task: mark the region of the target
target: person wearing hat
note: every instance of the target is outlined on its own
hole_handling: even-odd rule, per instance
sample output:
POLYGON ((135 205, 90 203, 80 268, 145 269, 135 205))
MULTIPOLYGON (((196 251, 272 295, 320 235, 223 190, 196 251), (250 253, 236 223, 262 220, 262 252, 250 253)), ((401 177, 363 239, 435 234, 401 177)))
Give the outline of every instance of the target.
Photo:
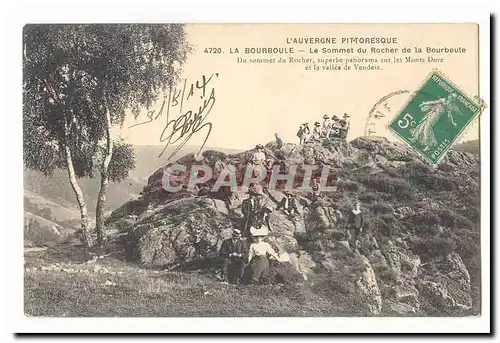
POLYGON ((244 266, 245 266, 244 258, 245 254, 245 242, 242 240, 241 231, 235 228, 233 231, 232 237, 223 241, 219 252, 221 272, 223 281, 231 283, 237 283, 242 276, 244 266))
POLYGON ((341 127, 339 123, 339 118, 335 115, 332 116, 332 121, 329 134, 328 135, 329 138, 336 138, 340 137, 340 129, 341 127))
POLYGON ((301 145, 306 143, 310 135, 310 129, 307 122, 302 124, 301 124, 297 133, 297 135, 299 138, 299 144, 301 145))
POLYGON ((268 257, 272 257, 277 260, 279 260, 279 251, 277 254, 270 244, 264 241, 264 237, 268 235, 268 231, 265 226, 258 229, 253 227, 249 230, 252 232, 252 237, 254 241, 249 247, 248 262, 245 273, 245 283, 252 283, 257 284, 262 282, 269 272, 269 262, 268 257))
POLYGON ((323 117, 324 120, 322 124, 322 133, 323 137, 327 137, 328 134, 330 130, 331 126, 331 124, 329 116, 326 113, 323 117))
POLYGON ((346 126, 348 131, 350 127, 350 123, 349 120, 350 116, 346 113, 344 113, 343 118, 347 124, 346 126))
POLYGON ((262 164, 265 162, 266 158, 266 156, 264 152, 264 146, 260 144, 258 144, 257 146, 256 144, 254 155, 253 153, 252 163, 255 164, 262 164))
POLYGON ((347 125, 348 125, 346 120, 345 119, 341 119, 340 121, 339 119, 339 123, 340 129, 339 127, 340 134, 341 135, 339 135, 341 139, 346 139, 347 135, 348 128, 347 125))
POLYGON ((280 202, 277 208, 278 210, 281 209, 289 216, 299 215, 300 214, 297 207, 295 194, 293 192, 289 191, 285 191, 284 193, 285 195, 280 202))
POLYGON ((279 137, 278 133, 273 134, 275 135, 276 146, 277 150, 281 150, 283 148, 284 144, 283 140, 279 137))
POLYGON ((348 225, 348 235, 350 238, 350 245, 354 252, 356 252, 358 248, 359 240, 358 242, 359 237, 363 230, 364 220, 362 211, 360 207, 360 201, 356 199, 353 209, 349 212, 348 225))
POLYGON ((312 134, 312 138, 316 140, 320 140, 321 136, 322 136, 322 132, 321 125, 319 122, 315 122, 314 125, 313 133, 312 134))
POLYGON ((263 193, 262 188, 259 184, 254 184, 248 189, 249 198, 243 200, 242 205, 242 212, 244 216, 244 228, 243 235, 248 237, 250 227, 256 227, 258 228, 264 224, 268 219, 268 215, 270 207, 263 193))

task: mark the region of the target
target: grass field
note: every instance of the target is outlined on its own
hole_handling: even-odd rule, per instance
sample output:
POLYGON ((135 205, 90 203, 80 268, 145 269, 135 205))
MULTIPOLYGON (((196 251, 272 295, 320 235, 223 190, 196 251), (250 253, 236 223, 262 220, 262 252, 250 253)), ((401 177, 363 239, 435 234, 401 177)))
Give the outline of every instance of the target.
POLYGON ((103 317, 114 316, 135 317, 140 316, 194 316, 198 317, 217 316, 357 316, 362 315, 350 296, 339 293, 335 296, 326 296, 316 291, 312 283, 280 285, 259 285, 243 286, 220 283, 210 274, 146 270, 127 263, 111 255, 88 263, 85 251, 69 246, 59 246, 41 251, 33 251, 25 253, 25 314, 29 316, 52 316, 56 317, 89 316, 103 317))

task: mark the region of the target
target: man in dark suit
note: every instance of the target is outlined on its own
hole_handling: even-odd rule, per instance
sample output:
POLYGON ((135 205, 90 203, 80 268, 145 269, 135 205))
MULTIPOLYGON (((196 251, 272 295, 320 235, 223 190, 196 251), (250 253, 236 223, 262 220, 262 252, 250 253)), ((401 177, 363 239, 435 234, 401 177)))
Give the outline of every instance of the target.
POLYGON ((245 265, 246 251, 245 243, 242 239, 240 230, 234 228, 232 237, 223 241, 219 252, 222 277, 223 281, 231 283, 237 283, 241 277, 245 265))
POLYGON ((242 205, 242 212, 244 216, 243 221, 244 219, 244 229, 243 236, 248 237, 250 233, 249 231, 250 227, 260 228, 263 224, 268 224, 269 216, 269 212, 272 211, 270 207, 268 202, 265 197, 261 185, 256 184, 248 189, 249 198, 243 200, 242 205))

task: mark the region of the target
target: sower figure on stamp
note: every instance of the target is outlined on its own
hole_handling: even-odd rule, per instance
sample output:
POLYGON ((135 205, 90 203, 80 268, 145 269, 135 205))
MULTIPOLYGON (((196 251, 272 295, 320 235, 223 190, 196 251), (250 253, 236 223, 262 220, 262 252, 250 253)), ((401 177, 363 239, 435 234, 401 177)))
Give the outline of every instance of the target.
POLYGON ((363 228, 364 222, 363 214, 360 207, 360 202, 357 200, 355 203, 354 208, 349 212, 348 225, 348 234, 351 248, 355 253, 358 249, 359 241, 359 237, 362 232, 363 228))
POLYGON ((422 112, 426 113, 420 121, 411 131, 411 136, 410 141, 414 142, 418 142, 424 146, 423 151, 426 151, 438 144, 434 132, 434 126, 439 119, 442 113, 446 112, 449 119, 452 125, 457 126, 454 120, 453 113, 462 114, 456 103, 458 97, 456 93, 450 93, 445 100, 445 98, 438 99, 438 100, 422 102, 419 106, 422 112))
POLYGON ((246 254, 245 243, 242 239, 240 230, 234 228, 232 237, 223 241, 219 253, 220 260, 219 265, 221 269, 222 279, 223 281, 231 283, 237 283, 241 278, 245 264, 244 259, 246 254))

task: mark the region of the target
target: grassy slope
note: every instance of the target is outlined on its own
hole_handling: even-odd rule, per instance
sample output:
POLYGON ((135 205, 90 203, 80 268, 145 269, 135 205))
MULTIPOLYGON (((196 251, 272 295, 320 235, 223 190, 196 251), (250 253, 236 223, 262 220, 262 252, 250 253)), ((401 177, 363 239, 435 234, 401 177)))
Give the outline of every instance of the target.
POLYGON ((364 315, 356 310, 357 306, 343 294, 339 293, 328 297, 314 292, 314 288, 304 284, 288 285, 237 286, 218 283, 213 276, 193 273, 145 270, 109 256, 92 263, 82 263, 86 258, 85 253, 72 246, 60 246, 43 251, 34 251, 25 254, 25 314, 31 316, 206 316, 349 316, 364 315), (31 267, 46 266, 54 263, 90 272, 69 273, 55 270, 49 271, 39 270, 31 267), (114 273, 93 272, 97 265, 114 273), (109 286, 103 284, 108 280, 117 285, 109 286))

